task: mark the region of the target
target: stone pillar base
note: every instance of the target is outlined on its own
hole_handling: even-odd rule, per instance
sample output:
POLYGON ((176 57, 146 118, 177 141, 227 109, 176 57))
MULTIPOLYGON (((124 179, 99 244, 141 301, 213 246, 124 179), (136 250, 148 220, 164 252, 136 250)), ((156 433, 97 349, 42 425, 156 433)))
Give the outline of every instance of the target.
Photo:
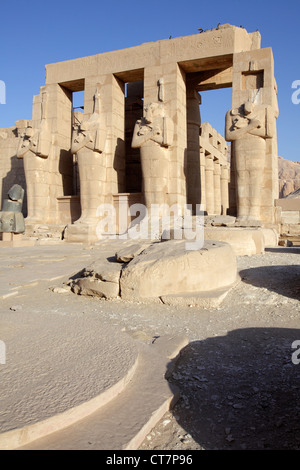
POLYGON ((75 221, 79 219, 81 214, 80 197, 75 195, 71 196, 66 196, 58 197, 57 200, 58 206, 59 222, 65 225, 74 223, 75 221))
POLYGON ((84 243, 91 244, 99 241, 96 231, 97 223, 89 225, 81 223, 77 224, 67 225, 64 235, 64 240, 69 243, 84 243))
POLYGON ((1 234, 0 232, 0 248, 19 247, 28 246, 32 246, 35 244, 35 240, 26 238, 23 233, 6 233, 2 232, 1 234))
POLYGON ((46 239, 54 241, 59 241, 63 239, 63 234, 65 227, 65 223, 64 225, 56 224, 26 224, 25 229, 25 236, 37 239, 37 240, 46 239))
POLYGON ((236 227, 262 227, 263 223, 259 220, 251 219, 237 218, 235 224, 236 227))

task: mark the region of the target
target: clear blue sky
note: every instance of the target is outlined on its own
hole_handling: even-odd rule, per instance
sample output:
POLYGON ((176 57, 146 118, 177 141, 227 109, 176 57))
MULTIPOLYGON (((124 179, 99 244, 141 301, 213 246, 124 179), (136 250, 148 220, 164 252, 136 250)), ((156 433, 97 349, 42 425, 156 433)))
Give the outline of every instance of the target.
MULTIPOLYGON (((300 161, 300 105, 292 104, 292 83, 296 80, 300 80, 300 41, 299 34, 300 4, 298 0, 274 1, 253 0, 246 2, 239 0, 206 0, 138 1, 54 0, 47 2, 32 0, 22 1, 16 0, 12 2, 1 2, 0 55, 0 79, 6 83, 6 104, 0 104, 0 128, 11 126, 19 119, 30 119, 32 115, 32 96, 39 93, 39 89, 45 82, 45 64, 91 55, 138 45, 142 43, 198 33, 198 28, 209 29, 216 27, 218 23, 230 23, 237 26, 243 26, 249 32, 259 30, 262 37, 262 47, 272 47, 275 61, 275 74, 278 86, 279 116, 277 121, 278 143, 278 154, 290 160, 300 161)), ((231 106, 231 89, 203 92, 201 112, 203 121, 209 121, 220 133, 224 135, 224 115, 231 106)))

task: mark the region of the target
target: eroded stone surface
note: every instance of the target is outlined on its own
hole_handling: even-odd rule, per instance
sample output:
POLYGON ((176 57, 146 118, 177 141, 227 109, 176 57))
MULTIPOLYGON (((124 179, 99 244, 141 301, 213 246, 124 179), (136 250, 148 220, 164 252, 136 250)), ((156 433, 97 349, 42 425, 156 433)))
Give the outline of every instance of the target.
POLYGON ((144 244, 137 243, 128 247, 122 248, 115 254, 117 262, 126 263, 130 262, 133 258, 143 251, 149 244, 144 243, 144 244))
POLYGON ((88 295, 103 297, 109 299, 116 298, 119 294, 119 283, 108 282, 102 281, 91 276, 85 278, 81 278, 75 281, 72 287, 73 292, 77 294, 88 295))
POLYGON ((110 262, 107 258, 99 258, 85 268, 83 270, 78 278, 70 281, 70 284, 73 292, 77 294, 97 296, 109 299, 116 298, 119 294, 119 281, 123 264, 121 263, 117 263, 113 258, 110 262))
POLYGON ((192 292, 210 291, 229 286, 236 281, 236 262, 235 255, 231 246, 225 243, 209 241, 205 243, 203 248, 199 250, 186 250, 185 240, 170 240, 162 243, 157 243, 152 245, 133 260, 123 269, 120 283, 121 299, 158 298, 163 295, 192 292))

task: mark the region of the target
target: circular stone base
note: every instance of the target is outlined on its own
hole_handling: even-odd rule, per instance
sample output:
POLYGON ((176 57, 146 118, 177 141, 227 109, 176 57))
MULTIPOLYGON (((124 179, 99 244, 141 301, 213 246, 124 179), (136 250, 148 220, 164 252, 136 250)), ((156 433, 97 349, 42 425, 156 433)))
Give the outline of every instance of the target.
POLYGON ((24 312, 15 312, 14 321, 2 319, 5 327, 2 336, 7 348, 7 357, 6 364, 1 366, 1 407, 3 411, 0 423, 0 449, 12 449, 70 425, 99 409, 120 393, 132 377, 137 366, 138 350, 134 341, 129 335, 116 331, 115 327, 104 323, 101 319, 81 316, 48 315, 44 313, 31 315, 24 312))
POLYGON ((261 228, 252 228, 230 227, 204 227, 204 236, 205 240, 216 240, 225 242, 231 245, 236 255, 240 256, 260 254, 264 252, 265 244, 265 239, 263 231, 261 228))

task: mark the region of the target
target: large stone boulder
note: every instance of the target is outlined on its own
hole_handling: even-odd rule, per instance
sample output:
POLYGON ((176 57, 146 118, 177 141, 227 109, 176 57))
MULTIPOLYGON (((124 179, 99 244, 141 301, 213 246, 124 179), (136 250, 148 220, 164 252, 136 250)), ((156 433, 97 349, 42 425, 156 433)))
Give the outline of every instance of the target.
POLYGON ((192 250, 187 250, 185 240, 170 240, 154 243, 139 254, 128 264, 123 268, 120 279, 120 292, 121 298, 128 300, 151 299, 159 299, 163 296, 177 294, 209 292, 231 287, 235 283, 237 276, 236 256, 231 246, 226 243, 211 241, 206 241, 202 249, 192 250))

